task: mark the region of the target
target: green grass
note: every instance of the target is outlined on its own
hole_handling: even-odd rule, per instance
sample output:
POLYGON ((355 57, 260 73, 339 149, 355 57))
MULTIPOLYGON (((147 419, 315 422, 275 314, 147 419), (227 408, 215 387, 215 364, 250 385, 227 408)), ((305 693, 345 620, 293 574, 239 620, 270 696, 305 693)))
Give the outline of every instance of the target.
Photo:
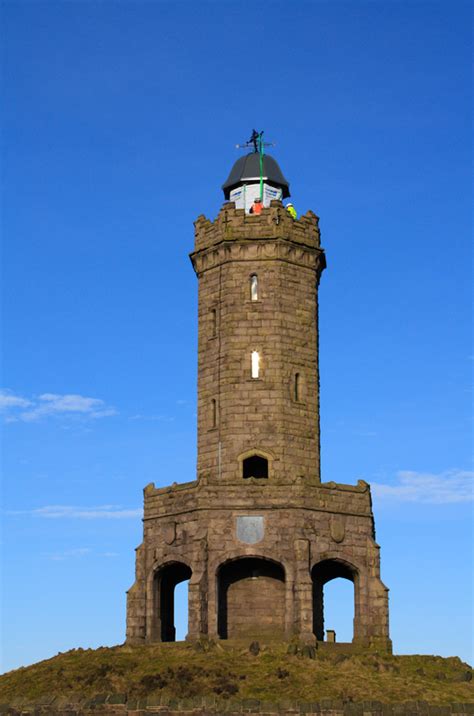
POLYGON ((256 657, 248 651, 248 645, 228 643, 185 643, 72 650, 36 664, 10 672, 0 677, 0 704, 19 697, 35 699, 45 696, 67 696, 79 694, 85 697, 103 693, 125 693, 129 696, 146 696, 157 693, 172 698, 186 698, 204 696, 218 696, 222 698, 254 698, 273 702, 294 699, 302 701, 316 701, 327 698, 357 701, 376 700, 386 703, 421 700, 436 704, 445 704, 459 702, 474 703, 471 668, 456 657, 446 658, 434 656, 394 656, 371 652, 350 654, 339 650, 318 649, 315 659, 287 654, 288 644, 264 646, 256 657))

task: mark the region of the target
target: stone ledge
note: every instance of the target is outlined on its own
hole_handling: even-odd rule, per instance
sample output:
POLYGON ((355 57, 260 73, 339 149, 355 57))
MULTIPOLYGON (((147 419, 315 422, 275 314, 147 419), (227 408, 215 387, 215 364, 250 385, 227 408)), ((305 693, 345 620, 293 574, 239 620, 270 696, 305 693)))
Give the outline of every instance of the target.
POLYGON ((311 484, 290 482, 282 483, 269 481, 268 484, 247 484, 243 492, 241 483, 224 483, 220 485, 201 478, 202 480, 158 488, 151 483, 144 488, 144 521, 160 518, 169 518, 194 512, 207 512, 246 509, 278 511, 285 510, 300 510, 372 519, 370 488, 368 484, 360 480, 356 486, 339 484, 334 482, 311 484), (219 499, 220 493, 225 497, 224 504, 219 499))
MULTIPOLYGON (((265 483, 259 482, 251 483, 251 486, 261 489, 274 489, 287 490, 289 486, 299 493, 301 492, 317 494, 318 490, 331 490, 337 492, 348 492, 363 493, 370 492, 370 485, 363 480, 359 479, 356 485, 344 483, 338 483, 333 481, 316 483, 305 483, 298 484, 293 480, 283 483, 269 481, 265 483)), ((242 488, 242 481, 220 483, 209 480, 207 475, 196 480, 180 483, 174 482, 170 485, 160 487, 156 487, 154 483, 147 484, 143 490, 145 496, 159 496, 177 492, 193 492, 197 489, 201 489, 208 487, 213 490, 219 489, 242 488)))
POLYGON ((172 492, 191 490, 199 486, 199 481, 197 480, 180 483, 174 482, 170 485, 158 488, 152 483, 147 484, 143 490, 144 495, 159 495, 166 494, 172 492))
POLYGON ((249 716, 270 716, 277 713, 283 716, 295 715, 318 716, 461 716, 474 713, 474 701, 469 703, 433 704, 423 701, 413 701, 395 704, 388 704, 377 701, 343 702, 341 700, 323 699, 318 702, 306 702, 290 700, 276 703, 256 699, 222 700, 217 698, 201 697, 182 699, 169 699, 158 694, 146 697, 127 699, 126 694, 98 694, 93 697, 43 697, 33 702, 23 699, 17 699, 11 704, 0 704, 0 716, 130 716, 142 716, 153 713, 159 713, 165 716, 207 716, 247 714, 249 716))

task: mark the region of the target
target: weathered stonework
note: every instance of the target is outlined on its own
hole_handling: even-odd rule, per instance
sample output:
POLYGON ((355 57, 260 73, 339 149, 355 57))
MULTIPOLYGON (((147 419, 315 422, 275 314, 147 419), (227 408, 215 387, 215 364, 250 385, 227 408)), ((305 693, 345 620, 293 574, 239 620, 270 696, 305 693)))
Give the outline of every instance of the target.
POLYGON ((297 638, 307 642, 324 639, 322 586, 332 578, 343 577, 353 581, 355 598, 354 643, 390 649, 388 625, 388 591, 380 579, 379 547, 376 543, 369 485, 360 480, 356 486, 321 482, 320 465, 318 338, 318 284, 325 262, 316 215, 311 212, 294 221, 278 201, 257 216, 250 215, 226 202, 214 223, 201 216, 196 222, 195 250, 190 256, 199 281, 198 385, 198 456, 197 481, 158 489, 152 483, 144 489, 144 540, 137 550, 135 583, 128 592, 127 640, 130 644, 174 640, 173 597, 175 584, 189 578, 189 638, 297 638), (258 377, 252 373, 252 353, 258 353, 258 377))

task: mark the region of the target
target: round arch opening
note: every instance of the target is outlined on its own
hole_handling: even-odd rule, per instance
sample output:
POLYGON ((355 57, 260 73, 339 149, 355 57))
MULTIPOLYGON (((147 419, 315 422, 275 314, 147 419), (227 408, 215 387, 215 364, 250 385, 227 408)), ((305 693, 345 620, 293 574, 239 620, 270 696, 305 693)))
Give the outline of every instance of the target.
POLYGON ((165 565, 158 569, 154 578, 155 613, 156 617, 154 627, 154 640, 164 642, 176 642, 175 589, 177 585, 190 579, 192 575, 192 569, 187 565, 180 562, 173 562, 165 565))
MULTIPOLYGON (((336 559, 326 559, 314 566, 311 572, 313 596, 313 631, 318 641, 336 641, 336 630, 333 630, 334 624, 325 624, 325 587, 328 583, 338 579, 347 580, 353 584, 352 611, 353 616, 352 623, 352 641, 354 637, 358 620, 359 605, 358 594, 358 571, 354 566, 342 560, 336 559), (325 630, 329 627, 326 640, 325 638, 325 630)), ((344 606, 347 608, 347 602, 344 606)))
POLYGON ((285 630, 285 570, 280 563, 258 557, 242 557, 227 562, 221 565, 217 572, 218 622, 218 634, 221 639, 236 638, 247 638, 252 639, 269 637, 284 638, 285 630))

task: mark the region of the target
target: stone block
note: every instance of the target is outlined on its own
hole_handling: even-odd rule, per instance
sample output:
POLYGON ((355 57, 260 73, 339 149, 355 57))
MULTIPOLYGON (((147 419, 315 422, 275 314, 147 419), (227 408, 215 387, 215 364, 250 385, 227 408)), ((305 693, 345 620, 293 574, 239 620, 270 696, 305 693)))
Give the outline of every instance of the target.
POLYGON ((109 696, 108 697, 106 703, 112 705, 119 705, 126 704, 127 702, 127 695, 124 693, 116 693, 109 696))
POLYGON ((365 712, 364 705, 360 703, 346 703, 343 708, 343 712, 344 716, 364 716, 365 712))
POLYGON ((261 704, 260 700, 251 698, 242 699, 240 703, 241 705, 241 709, 243 713, 260 713, 261 708, 261 704))
POLYGON ((260 713, 265 715, 269 714, 280 713, 280 706, 278 703, 266 701, 260 701, 260 713))

